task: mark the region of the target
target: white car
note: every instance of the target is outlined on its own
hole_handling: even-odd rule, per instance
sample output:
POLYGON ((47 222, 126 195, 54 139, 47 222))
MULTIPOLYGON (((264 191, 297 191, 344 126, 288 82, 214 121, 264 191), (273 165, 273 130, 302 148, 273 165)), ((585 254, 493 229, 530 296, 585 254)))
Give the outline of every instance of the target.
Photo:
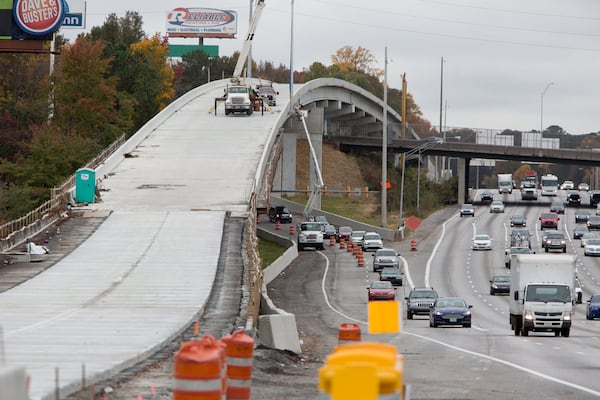
POLYGON ((584 248, 587 241, 587 240, 592 239, 596 239, 600 238, 600 236, 598 236, 598 233, 594 231, 595 232, 588 232, 583 234, 580 239, 580 247, 583 248, 584 248))
POLYGON ((584 247, 584 255, 587 256, 600 256, 600 239, 588 239, 584 247))
POLYGON ((493 200, 490 206, 490 213, 504 213, 505 209, 504 203, 503 202, 499 200, 495 200, 494 202, 493 200))
POLYGON ((472 243, 472 249, 475 250, 492 250, 492 241, 489 235, 485 234, 478 234, 473 238, 472 243))
POLYGON ((373 232, 368 232, 363 236, 362 243, 362 247, 363 251, 368 251, 372 249, 375 250, 383 248, 383 243, 381 237, 379 233, 373 232))
POLYGON ((357 231, 353 231, 350 239, 353 245, 360 246, 362 246, 362 242, 364 235, 368 232, 359 230, 357 231))
POLYGON ((587 183, 580 183, 578 186, 578 190, 581 191, 589 191, 590 187, 589 186, 587 183))
POLYGON ((561 190, 573 190, 574 188, 574 182, 569 180, 567 180, 563 182, 560 187, 561 190))

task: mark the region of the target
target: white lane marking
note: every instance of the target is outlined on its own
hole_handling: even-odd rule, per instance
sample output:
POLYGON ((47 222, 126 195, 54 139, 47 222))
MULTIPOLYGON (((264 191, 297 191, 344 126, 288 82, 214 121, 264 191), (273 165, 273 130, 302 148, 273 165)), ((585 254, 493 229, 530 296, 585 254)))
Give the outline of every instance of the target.
POLYGON ((593 389, 560 379, 522 366, 514 363, 491 356, 473 351, 462 348, 431 338, 419 335, 414 333, 403 331, 401 334, 409 335, 415 337, 435 343, 445 347, 471 355, 477 357, 501 364, 527 373, 541 378, 556 383, 600 397, 600 392, 593 389))
POLYGON ((442 242, 445 235, 446 227, 445 225, 457 217, 456 213, 453 217, 445 221, 442 226, 442 232, 440 237, 438 241, 434 247, 426 264, 426 268, 424 282, 426 287, 430 287, 430 278, 431 264, 434 257, 438 249, 442 242))
POLYGON ((325 283, 329 268, 329 260, 327 256, 320 251, 317 252, 325 259, 325 272, 324 270, 321 286, 323 296, 327 305, 332 311, 341 316, 354 322, 362 324, 367 325, 367 322, 355 319, 343 313, 332 306, 328 298, 327 291, 326 293, 325 283))

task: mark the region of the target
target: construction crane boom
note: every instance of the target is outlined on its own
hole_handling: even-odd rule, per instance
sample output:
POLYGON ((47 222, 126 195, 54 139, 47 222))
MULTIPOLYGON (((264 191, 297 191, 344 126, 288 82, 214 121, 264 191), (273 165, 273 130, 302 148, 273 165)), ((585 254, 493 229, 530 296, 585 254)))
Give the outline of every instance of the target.
POLYGON ((257 25, 265 5, 265 0, 257 0, 255 7, 255 9, 244 44, 243 44, 231 81, 239 81, 251 47, 257 25))

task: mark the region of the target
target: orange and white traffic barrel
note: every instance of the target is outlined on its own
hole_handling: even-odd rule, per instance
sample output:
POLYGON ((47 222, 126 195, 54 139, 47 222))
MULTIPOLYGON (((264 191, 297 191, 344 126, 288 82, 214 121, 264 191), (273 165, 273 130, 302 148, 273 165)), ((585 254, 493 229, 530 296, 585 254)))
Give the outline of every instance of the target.
POLYGON ((292 224, 290 224, 290 228, 289 233, 290 235, 294 235, 295 233, 295 226, 292 224))
POLYGON ((339 240, 339 244, 340 244, 339 248, 342 249, 346 248, 345 247, 345 240, 342 236, 339 240))
POLYGON ((276 230, 280 230, 281 223, 279 219, 277 219, 275 224, 275 228, 276 230))
POLYGON ((359 325, 355 323, 341 323, 338 329, 338 344, 344 344, 360 342, 361 340, 361 329, 359 325))
POLYGON ((335 246, 335 238, 334 236, 330 236, 330 246, 335 246))
POLYGON ((355 247, 353 243, 350 241, 348 241, 347 246, 347 252, 353 252, 354 247, 355 247))
POLYGON ((173 395, 173 400, 222 400, 223 388, 222 370, 224 369, 224 363, 223 348, 216 339, 210 335, 206 335, 199 340, 185 343, 175 355, 174 370, 173 395))
POLYGON ((227 364, 227 391, 226 389, 227 400, 250 400, 251 396, 251 383, 254 345, 254 339, 248 335, 242 330, 236 330, 230 335, 222 337, 220 340, 226 344, 227 364))

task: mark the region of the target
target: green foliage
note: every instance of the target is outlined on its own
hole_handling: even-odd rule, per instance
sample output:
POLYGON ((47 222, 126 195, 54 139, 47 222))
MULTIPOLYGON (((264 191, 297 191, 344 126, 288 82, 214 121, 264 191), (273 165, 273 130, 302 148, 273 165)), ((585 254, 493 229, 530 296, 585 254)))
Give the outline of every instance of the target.
POLYGON ((262 269, 267 267, 278 258, 286 251, 285 247, 281 246, 276 243, 261 239, 258 239, 258 248, 261 259, 262 269))
POLYGON ((5 221, 13 220, 25 215, 39 206, 49 198, 49 192, 47 188, 14 186, 9 186, 2 191, 0 198, 0 221, 4 220, 5 221))

